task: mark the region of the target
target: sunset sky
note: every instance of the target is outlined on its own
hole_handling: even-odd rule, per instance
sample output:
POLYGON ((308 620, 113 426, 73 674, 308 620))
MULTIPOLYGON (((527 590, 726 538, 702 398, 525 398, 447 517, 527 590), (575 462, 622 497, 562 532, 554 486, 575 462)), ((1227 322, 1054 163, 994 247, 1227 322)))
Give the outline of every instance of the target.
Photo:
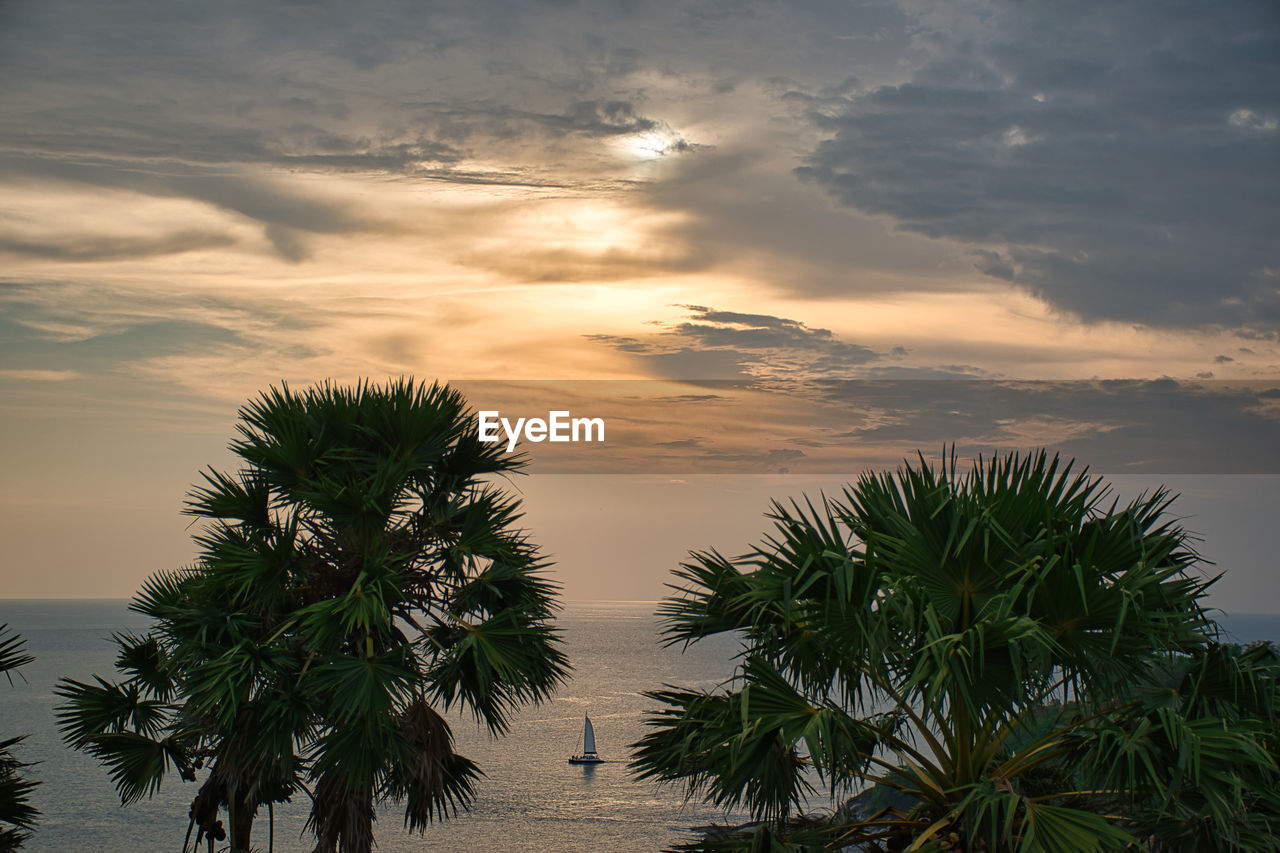
POLYGON ((609 415, 612 443, 544 464, 521 482, 534 535, 558 560, 567 598, 657 598, 673 564, 690 547, 742 548, 760 530, 767 497, 831 487, 861 470, 954 440, 965 453, 1041 445, 1063 450, 1134 490, 1167 481, 1185 494, 1183 512, 1226 578, 1215 602, 1231 610, 1280 611, 1274 516, 1280 505, 1280 11, 1274 2, 724 2, 643 2, 104 3, 47 1, 0 3, 0 375, 5 437, 0 485, 0 597, 129 596, 148 573, 192 559, 181 499, 204 465, 224 467, 237 407, 269 385, 410 375, 459 382, 477 403, 609 415))

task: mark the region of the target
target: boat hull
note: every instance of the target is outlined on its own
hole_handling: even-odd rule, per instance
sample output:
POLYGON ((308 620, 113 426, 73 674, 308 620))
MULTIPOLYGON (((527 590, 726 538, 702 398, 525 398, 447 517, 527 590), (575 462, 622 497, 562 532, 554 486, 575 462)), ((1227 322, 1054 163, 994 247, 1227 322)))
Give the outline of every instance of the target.
POLYGON ((573 756, 568 759, 568 764, 585 765, 604 763, 604 760, 594 755, 584 755, 582 756, 573 756))

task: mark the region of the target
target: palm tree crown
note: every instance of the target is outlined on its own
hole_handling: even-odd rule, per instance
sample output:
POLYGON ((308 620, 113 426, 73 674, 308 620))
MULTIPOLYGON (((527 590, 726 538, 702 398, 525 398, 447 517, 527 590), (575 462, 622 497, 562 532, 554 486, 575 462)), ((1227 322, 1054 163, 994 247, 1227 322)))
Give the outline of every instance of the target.
MULTIPOLYGON (((719 692, 666 689, 649 694, 663 705, 648 721, 651 730, 637 745, 635 764, 643 777, 674 781, 718 804, 748 808, 765 822, 752 843, 778 842, 780 828, 821 779, 834 795, 862 792, 863 808, 793 835, 817 845, 940 849, 1116 850, 1155 830, 1140 814, 1149 794, 1164 783, 1135 756, 1162 754, 1155 733, 1173 731, 1161 722, 1148 739, 1104 742, 1124 712, 1139 718, 1154 710, 1135 701, 1137 686, 1150 684, 1216 649, 1216 630, 1201 599, 1212 581, 1199 576, 1188 536, 1165 512, 1172 498, 1161 489, 1120 506, 1102 481, 1042 453, 998 457, 963 471, 952 456, 937 467, 921 458, 891 474, 865 474, 839 498, 772 508, 773 533, 740 559, 699 551, 678 572, 685 591, 662 605, 669 643, 690 643, 723 631, 738 632, 745 644, 736 676, 719 692)), ((1274 735, 1238 728, 1224 733, 1221 749, 1252 757, 1255 771, 1274 775, 1274 735)), ((1257 800, 1218 787, 1216 826, 1221 840, 1236 839, 1257 800)))
POLYGON ((155 575, 131 605, 156 621, 146 637, 119 637, 121 682, 63 682, 62 728, 68 741, 105 761, 125 802, 154 792, 169 767, 187 779, 209 769, 191 812, 198 840, 224 837, 218 809, 226 809, 234 850, 247 849, 255 810, 303 791, 310 795, 317 852, 363 853, 372 847, 376 805, 400 800, 408 827, 417 829, 472 801, 479 768, 454 750, 451 729, 441 712, 460 706, 500 734, 515 707, 546 698, 568 671, 553 625, 554 587, 539 574, 546 564, 519 528, 519 505, 489 481, 518 469, 524 460, 478 440, 475 421, 462 396, 450 387, 404 381, 346 389, 327 385, 301 393, 274 388, 243 408, 232 449, 245 466, 233 475, 210 470, 188 500, 187 512, 207 522, 197 537, 201 556, 191 569, 155 575))

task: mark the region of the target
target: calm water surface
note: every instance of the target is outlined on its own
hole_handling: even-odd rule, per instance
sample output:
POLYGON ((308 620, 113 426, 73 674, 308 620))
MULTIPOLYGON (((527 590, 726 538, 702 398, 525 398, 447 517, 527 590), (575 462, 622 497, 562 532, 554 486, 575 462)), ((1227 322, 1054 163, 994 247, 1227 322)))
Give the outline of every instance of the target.
MULTIPOLYGON (((667 683, 710 688, 727 676, 736 647, 732 640, 702 644, 684 653, 658 648, 652 604, 570 604, 559 619, 575 674, 552 701, 517 715, 508 738, 493 740, 469 718, 454 721, 457 748, 485 770, 473 811, 432 827, 421 837, 402 830, 403 813, 391 806, 381 812, 376 828, 379 851, 408 851, 657 851, 686 835, 688 826, 727 819, 723 813, 697 804, 683 805, 680 791, 634 780, 626 767, 627 747, 643 734, 642 713, 653 704, 639 694, 667 683), (610 762, 593 767, 570 766, 565 761, 580 743, 584 713, 591 713, 600 754, 610 762)), ((187 809, 197 785, 168 778, 156 798, 122 808, 105 771, 93 759, 62 747, 53 720, 54 684, 61 676, 85 680, 95 673, 111 676, 114 655, 108 639, 113 631, 144 631, 148 623, 120 601, 0 601, 0 621, 23 635, 36 661, 22 669, 12 688, 0 677, 0 736, 29 733, 20 757, 41 763, 31 772, 42 781, 33 798, 43 813, 38 831, 25 849, 63 853, 100 853, 105 850, 179 851, 187 825, 187 809)), ((302 832, 307 803, 297 801, 276 810, 275 851, 310 851, 302 832)), ((255 825, 255 845, 267 850, 265 814, 255 825)))
MULTIPOLYGON (((486 771, 473 812, 431 827, 425 836, 408 835, 402 828, 402 814, 392 806, 383 810, 376 828, 379 850, 400 853, 411 851, 537 851, 541 853, 657 851, 686 836, 690 825, 741 819, 697 804, 683 804, 680 791, 634 780, 626 769, 627 747, 643 734, 642 713, 652 704, 639 694, 667 683, 708 689, 727 677, 736 647, 731 639, 702 643, 685 652, 658 648, 652 604, 569 604, 560 619, 575 675, 550 702, 517 715, 507 738, 495 741, 469 720, 453 723, 458 748, 486 771), (584 713, 591 713, 601 755, 611 762, 590 768, 565 763, 580 741, 584 713)), ((20 757, 41 763, 32 771, 42 782, 34 797, 44 816, 27 850, 63 853, 100 853, 105 850, 179 851, 187 823, 187 807, 197 787, 169 777, 156 798, 121 808, 105 771, 90 758, 62 747, 53 721, 54 684, 60 676, 85 680, 95 673, 111 676, 113 653, 108 638, 115 631, 144 631, 147 623, 120 601, 0 601, 0 621, 23 635, 36 661, 24 668, 12 688, 0 678, 0 738, 28 732, 20 757)), ((302 832, 307 806, 297 801, 276 811, 275 850, 287 853, 311 850, 302 832)), ((1222 620, 1237 641, 1280 640, 1280 616, 1238 615, 1222 620)), ((265 816, 255 827, 255 845, 267 849, 265 816)))

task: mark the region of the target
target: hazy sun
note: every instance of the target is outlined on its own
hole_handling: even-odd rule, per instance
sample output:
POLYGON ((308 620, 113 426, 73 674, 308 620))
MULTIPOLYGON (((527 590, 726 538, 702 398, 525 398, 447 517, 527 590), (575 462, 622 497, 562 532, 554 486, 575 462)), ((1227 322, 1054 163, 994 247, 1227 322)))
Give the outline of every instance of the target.
POLYGON ((650 131, 625 137, 621 141, 624 149, 630 156, 640 159, 654 159, 665 155, 675 141, 671 136, 660 132, 650 131))

